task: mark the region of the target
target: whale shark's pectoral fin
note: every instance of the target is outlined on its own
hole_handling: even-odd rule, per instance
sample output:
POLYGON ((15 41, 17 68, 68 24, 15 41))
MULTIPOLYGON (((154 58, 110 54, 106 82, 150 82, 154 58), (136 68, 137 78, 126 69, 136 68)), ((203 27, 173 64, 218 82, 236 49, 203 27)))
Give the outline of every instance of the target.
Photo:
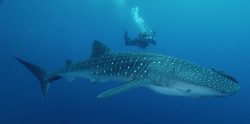
POLYGON ((104 92, 99 95, 98 94, 98 98, 104 98, 112 96, 118 94, 127 90, 141 86, 143 86, 151 84, 153 81, 149 79, 143 79, 139 78, 141 79, 136 79, 128 82, 122 85, 111 89, 104 92))

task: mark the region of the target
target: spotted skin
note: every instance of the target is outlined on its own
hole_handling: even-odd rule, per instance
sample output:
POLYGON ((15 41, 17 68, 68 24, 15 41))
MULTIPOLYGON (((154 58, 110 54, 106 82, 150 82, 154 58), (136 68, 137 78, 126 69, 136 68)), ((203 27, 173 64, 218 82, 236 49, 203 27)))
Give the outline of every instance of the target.
POLYGON ((170 56, 155 53, 141 52, 119 52, 121 53, 114 52, 110 52, 100 56, 91 58, 88 60, 76 63, 71 65, 68 69, 64 70, 64 69, 57 73, 64 73, 70 75, 71 72, 77 73, 81 77, 94 79, 101 82, 110 80, 114 81, 118 81, 127 82, 131 80, 144 77, 149 78, 153 81, 151 85, 162 86, 171 86, 176 80, 196 85, 213 89, 222 93, 230 94, 234 94, 240 89, 239 85, 235 82, 217 73, 210 69, 205 68, 201 66, 178 58, 170 56))
POLYGON ((188 61, 178 58, 162 54, 145 52, 113 52, 103 44, 97 41, 94 41, 92 49, 92 53, 89 59, 75 63, 67 60, 64 68, 53 72, 48 72, 37 66, 17 58, 16 59, 26 67, 37 77, 41 84, 43 97, 44 98, 48 90, 49 82, 65 77, 70 81, 74 79, 75 77, 90 78, 93 84, 106 81, 112 81, 125 82, 125 84, 107 91, 98 96, 103 98, 118 94, 127 90, 141 86, 147 87, 157 92, 167 95, 172 95, 204 98, 211 97, 218 97, 234 95, 236 93, 240 90, 239 84, 230 76, 228 76, 224 73, 203 67, 188 61))
POLYGON ((81 74, 85 74, 87 75, 82 75, 82 77, 86 77, 98 80, 105 80, 105 78, 109 78, 110 79, 128 81, 137 78, 142 78, 148 75, 148 69, 149 71, 151 64, 155 63, 152 61, 157 58, 161 57, 160 55, 151 53, 137 52, 124 52, 118 53, 114 52, 110 52, 98 57, 93 57, 88 60, 72 64, 69 68, 65 68, 57 72, 57 74, 62 75, 70 75, 71 72, 81 74))

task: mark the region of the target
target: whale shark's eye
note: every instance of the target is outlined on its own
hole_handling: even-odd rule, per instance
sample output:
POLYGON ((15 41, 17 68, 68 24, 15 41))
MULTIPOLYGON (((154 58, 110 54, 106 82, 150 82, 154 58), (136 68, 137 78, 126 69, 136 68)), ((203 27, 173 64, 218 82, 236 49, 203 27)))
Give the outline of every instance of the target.
POLYGON ((221 93, 226 93, 226 91, 221 91, 221 93))

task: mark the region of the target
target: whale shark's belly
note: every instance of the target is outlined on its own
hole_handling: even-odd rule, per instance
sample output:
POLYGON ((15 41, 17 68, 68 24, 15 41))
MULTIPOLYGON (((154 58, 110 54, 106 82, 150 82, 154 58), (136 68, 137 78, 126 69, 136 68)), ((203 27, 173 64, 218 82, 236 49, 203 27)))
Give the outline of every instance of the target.
POLYGON ((197 98, 212 97, 218 97, 227 96, 227 94, 225 94, 219 91, 215 90, 211 88, 206 87, 197 85, 184 82, 179 81, 175 81, 174 83, 169 86, 161 86, 149 85, 145 86, 152 90, 161 94, 165 95, 180 96, 184 96, 197 98))

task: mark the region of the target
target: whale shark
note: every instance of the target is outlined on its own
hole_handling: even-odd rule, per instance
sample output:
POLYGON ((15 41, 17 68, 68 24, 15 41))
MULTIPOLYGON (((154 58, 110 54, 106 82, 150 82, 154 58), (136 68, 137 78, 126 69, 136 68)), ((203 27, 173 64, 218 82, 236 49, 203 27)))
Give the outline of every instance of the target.
POLYGON ((98 98, 104 98, 112 96, 137 87, 145 87, 164 95, 183 96, 194 98, 214 98, 235 95, 240 89, 240 87, 237 80, 231 76, 228 75, 224 72, 213 69, 206 68, 194 63, 175 57, 157 53, 143 52, 116 52, 111 50, 101 42, 97 41, 93 41, 92 48, 92 52, 89 59, 78 62, 73 62, 67 59, 64 67, 58 70, 52 71, 48 71, 38 66, 18 58, 13 57, 34 74, 40 83, 42 94, 42 99, 45 99, 51 82, 65 77, 69 82, 79 77, 84 78, 89 78, 93 85, 99 82, 112 81, 123 82, 123 84, 117 87, 108 90, 98 95, 98 98))

